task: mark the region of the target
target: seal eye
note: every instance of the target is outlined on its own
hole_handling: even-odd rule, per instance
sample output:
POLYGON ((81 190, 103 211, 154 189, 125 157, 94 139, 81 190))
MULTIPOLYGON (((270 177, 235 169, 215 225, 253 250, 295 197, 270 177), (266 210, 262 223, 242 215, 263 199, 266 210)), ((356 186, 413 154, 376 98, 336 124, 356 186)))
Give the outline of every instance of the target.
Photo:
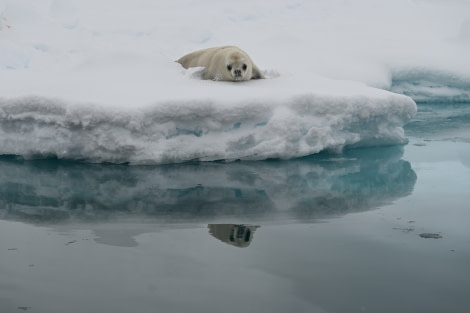
POLYGON ((244 63, 242 67, 244 71, 247 69, 247 65, 245 64, 244 63))
POLYGON ((232 69, 232 66, 231 65, 227 65, 228 72, 229 71, 233 70, 232 69))

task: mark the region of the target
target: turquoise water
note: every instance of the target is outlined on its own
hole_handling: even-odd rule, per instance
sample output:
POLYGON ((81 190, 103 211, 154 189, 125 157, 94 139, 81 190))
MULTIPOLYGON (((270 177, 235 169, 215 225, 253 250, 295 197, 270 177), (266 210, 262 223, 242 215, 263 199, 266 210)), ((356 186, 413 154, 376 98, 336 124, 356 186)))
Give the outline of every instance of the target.
POLYGON ((411 142, 405 146, 351 150, 339 155, 322 154, 300 159, 281 161, 185 164, 161 166, 133 166, 81 163, 52 160, 25 161, 12 156, 0 158, 0 312, 237 312, 241 311, 289 312, 468 312, 470 308, 470 231, 468 225, 470 218, 470 141, 469 104, 419 104, 418 114, 405 130, 411 142))

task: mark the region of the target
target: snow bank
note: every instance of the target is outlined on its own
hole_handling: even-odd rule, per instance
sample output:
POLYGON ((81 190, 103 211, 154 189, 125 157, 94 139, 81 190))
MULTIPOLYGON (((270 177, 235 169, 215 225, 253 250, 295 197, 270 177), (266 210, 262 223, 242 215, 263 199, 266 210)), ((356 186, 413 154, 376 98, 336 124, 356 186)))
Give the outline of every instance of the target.
POLYGON ((270 94, 271 82, 263 81, 256 88, 250 84, 206 82, 187 98, 156 101, 147 105, 114 107, 89 103, 78 103, 41 97, 0 98, 0 153, 19 155, 29 158, 44 157, 53 157, 100 162, 143 164, 183 162, 193 160, 260 160, 270 158, 285 159, 304 156, 326 150, 340 151, 347 146, 400 144, 406 141, 402 127, 416 113, 416 105, 410 98, 354 83, 334 83, 355 91, 334 94, 307 92, 278 91, 279 95, 270 94), (212 91, 224 94, 207 97, 212 91))

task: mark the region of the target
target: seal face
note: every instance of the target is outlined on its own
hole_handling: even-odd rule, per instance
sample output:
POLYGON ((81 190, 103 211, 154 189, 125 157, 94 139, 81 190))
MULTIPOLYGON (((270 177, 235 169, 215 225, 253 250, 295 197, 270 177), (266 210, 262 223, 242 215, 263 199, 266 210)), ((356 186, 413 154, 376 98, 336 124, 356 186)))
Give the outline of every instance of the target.
POLYGON ((246 52, 235 46, 222 46, 195 51, 184 56, 177 60, 184 68, 199 67, 204 67, 203 79, 219 80, 224 81, 246 81, 252 79, 263 79, 264 77, 260 70, 253 62, 246 52))
POLYGON ((234 51, 229 54, 226 59, 227 69, 230 73, 231 76, 234 81, 243 80, 248 80, 244 78, 247 76, 248 65, 246 64, 251 62, 245 58, 242 54, 237 51, 234 51))

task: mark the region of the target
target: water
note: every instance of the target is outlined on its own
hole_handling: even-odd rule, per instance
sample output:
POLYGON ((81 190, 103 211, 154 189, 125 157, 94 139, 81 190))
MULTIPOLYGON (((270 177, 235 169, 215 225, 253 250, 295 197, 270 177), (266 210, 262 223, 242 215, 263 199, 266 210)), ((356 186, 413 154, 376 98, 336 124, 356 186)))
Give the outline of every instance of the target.
POLYGON ((413 121, 407 124, 405 128, 406 132, 409 136, 416 137, 426 140, 457 141, 470 143, 470 103, 420 103, 418 106, 418 112, 413 121))
POLYGON ((470 308, 470 231, 468 227, 470 216, 470 149, 469 104, 450 105, 420 104, 417 117, 405 128, 411 143, 403 146, 351 150, 339 155, 322 154, 288 161, 178 164, 165 166, 129 166, 81 163, 52 160, 23 161, 11 156, 0 158, 0 312, 6 312, 228 312, 251 311, 276 312, 468 312, 470 308))

